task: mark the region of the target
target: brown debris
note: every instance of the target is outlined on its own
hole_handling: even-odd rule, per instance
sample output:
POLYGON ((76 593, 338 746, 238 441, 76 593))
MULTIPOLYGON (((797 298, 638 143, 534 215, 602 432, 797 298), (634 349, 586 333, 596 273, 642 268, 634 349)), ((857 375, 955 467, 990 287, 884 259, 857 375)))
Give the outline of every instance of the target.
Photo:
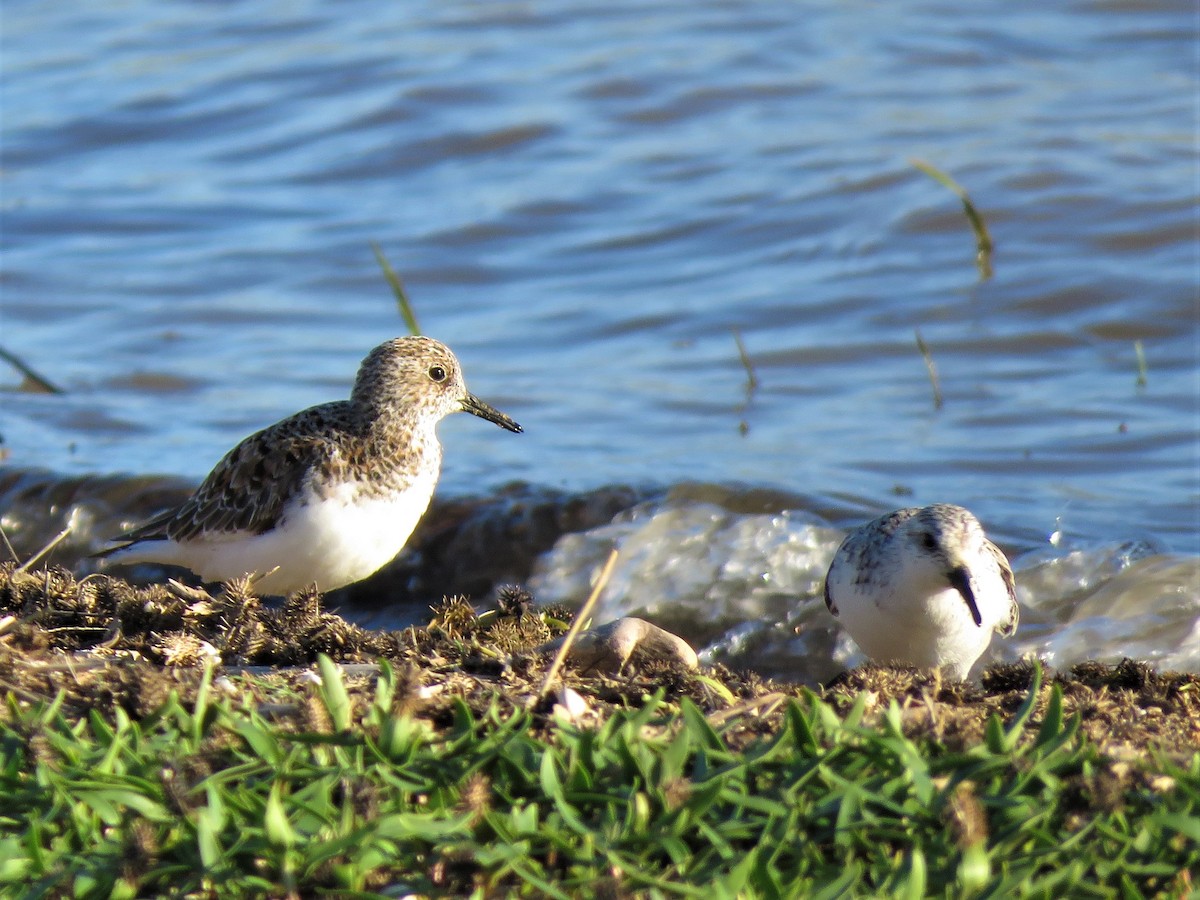
MULTIPOLYGON (((1039 727, 1053 684, 1062 689, 1064 720, 1079 713, 1082 730, 1109 756, 1120 758, 1139 756, 1152 746, 1174 754, 1189 755, 1200 749, 1200 675, 1189 673, 1158 673, 1146 664, 1127 659, 1117 664, 1090 662, 1074 666, 1067 673, 1050 673, 1044 678, 1030 724, 1039 727)), ((900 704, 906 734, 931 733, 953 750, 981 741, 989 719, 995 714, 1005 723, 1024 702, 1033 683, 1034 666, 1026 661, 994 667, 985 672, 978 687, 970 682, 944 681, 935 673, 867 665, 835 678, 827 690, 836 704, 847 708, 859 691, 873 691, 900 704)))
MULTIPOLYGON (((147 715, 175 694, 185 706, 194 701, 205 665, 223 665, 240 692, 275 722, 318 731, 330 729, 308 670, 321 652, 342 665, 356 720, 365 720, 373 702, 378 660, 387 660, 394 671, 393 711, 417 715, 435 728, 452 725, 459 700, 480 713, 497 703, 505 710, 532 709, 541 730, 555 729, 555 697, 539 697, 547 662, 537 648, 563 633, 572 616, 567 610, 539 608, 522 588, 507 589, 501 609, 478 613, 465 596, 448 597, 433 609, 429 626, 387 632, 362 629, 325 610, 316 591, 297 591, 278 608, 268 607, 244 580, 210 591, 173 584, 136 587, 115 577, 95 575, 78 581, 61 567, 21 573, 14 563, 1 563, 0 574, 0 691, 21 703, 47 701, 63 690, 67 713, 121 709, 135 718, 147 715)), ((1145 664, 1127 660, 1116 665, 1089 663, 1044 678, 1026 736, 1032 741, 1055 683, 1062 690, 1064 717, 1080 714, 1082 729, 1114 764, 1075 785, 1080 809, 1113 802, 1136 772, 1129 766, 1152 748, 1175 757, 1189 757, 1200 748, 1200 675, 1156 672, 1145 664)), ((806 695, 808 688, 714 666, 695 671, 677 663, 632 655, 618 673, 591 670, 569 660, 560 683, 586 700, 589 721, 603 721, 615 710, 640 704, 642 697, 661 691, 669 704, 690 697, 735 750, 780 729, 788 699, 806 695)), ((1022 662, 988 669, 978 685, 911 670, 866 666, 841 675, 816 694, 844 714, 862 692, 869 697, 863 720, 875 722, 896 702, 906 735, 935 739, 954 751, 980 741, 993 714, 1007 723, 1026 698, 1034 678, 1033 664, 1022 662)), ((976 840, 972 798, 964 795, 950 814, 964 844, 976 840)), ((486 803, 486 785, 478 785, 476 803, 486 803)), ((180 784, 192 784, 192 774, 180 770, 180 784)))

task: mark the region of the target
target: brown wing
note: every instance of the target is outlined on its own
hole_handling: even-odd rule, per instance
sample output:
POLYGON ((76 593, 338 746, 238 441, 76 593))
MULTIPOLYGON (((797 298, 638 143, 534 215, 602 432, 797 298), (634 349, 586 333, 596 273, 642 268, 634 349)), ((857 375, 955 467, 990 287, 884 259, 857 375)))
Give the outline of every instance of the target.
POLYGON ((302 486, 308 470, 329 460, 339 452, 336 429, 317 427, 337 422, 340 404, 329 404, 307 410, 247 437, 229 452, 183 505, 117 537, 124 545, 103 552, 110 553, 139 541, 171 539, 184 542, 202 532, 224 534, 239 532, 260 534, 270 529, 278 520, 284 506, 302 486))
POLYGON ((1007 637, 1015 633, 1019 620, 1019 606, 1017 600, 1015 586, 1015 579, 1010 565, 1004 553, 990 541, 985 541, 985 547, 992 555, 998 566, 1010 599, 1010 605, 1009 618, 1001 623, 997 629, 1001 634, 1007 637))

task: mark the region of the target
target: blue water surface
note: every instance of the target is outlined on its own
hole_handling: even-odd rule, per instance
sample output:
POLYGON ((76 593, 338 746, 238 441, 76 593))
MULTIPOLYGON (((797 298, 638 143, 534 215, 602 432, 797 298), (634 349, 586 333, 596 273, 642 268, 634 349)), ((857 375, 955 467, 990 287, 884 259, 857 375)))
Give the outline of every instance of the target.
POLYGON ((366 350, 405 329, 370 250, 375 240, 405 278, 423 328, 458 351, 473 390, 520 420, 528 432, 519 439, 465 416, 446 422, 444 492, 480 492, 513 478, 577 488, 619 482, 736 481, 882 508, 944 500, 965 504, 1008 540, 1035 547, 1060 528, 1084 541, 1148 535, 1179 552, 1198 552, 1196 37, 1194 11, 1187 3, 701 2, 146 2, 93 5, 8 0, 2 11, 1 344, 67 390, 63 395, 3 393, 3 435, 10 465, 44 465, 65 472, 158 471, 201 477, 238 438, 301 407, 344 396, 366 350), (968 189, 995 240, 994 278, 981 280, 974 239, 958 198, 911 163, 931 162, 968 189), (916 330, 931 350, 945 404, 937 410, 916 330), (740 332, 760 383, 751 391, 732 332, 740 332), (1139 387, 1138 341, 1148 368, 1139 387))

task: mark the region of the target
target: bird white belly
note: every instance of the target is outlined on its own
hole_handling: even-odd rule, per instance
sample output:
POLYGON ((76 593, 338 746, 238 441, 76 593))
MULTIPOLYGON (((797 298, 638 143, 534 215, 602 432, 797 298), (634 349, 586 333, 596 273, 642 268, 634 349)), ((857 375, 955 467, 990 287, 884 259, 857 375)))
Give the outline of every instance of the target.
POLYGON ((954 677, 963 678, 989 644, 992 630, 988 623, 981 627, 976 625, 962 596, 951 587, 920 598, 898 592, 882 602, 860 594, 852 600, 848 597, 840 602, 840 618, 862 651, 874 660, 922 668, 945 667, 954 677))
POLYGON ((328 491, 322 498, 306 491, 284 509, 281 524, 262 534, 231 533, 215 535, 203 534, 180 544, 170 541, 145 542, 113 557, 123 562, 146 561, 180 565, 190 569, 206 581, 227 581, 253 572, 264 576, 254 586, 255 593, 281 595, 316 584, 321 591, 329 591, 366 578, 391 561, 400 552, 430 502, 437 476, 437 471, 423 474, 402 493, 370 497, 360 493, 352 483, 328 491))

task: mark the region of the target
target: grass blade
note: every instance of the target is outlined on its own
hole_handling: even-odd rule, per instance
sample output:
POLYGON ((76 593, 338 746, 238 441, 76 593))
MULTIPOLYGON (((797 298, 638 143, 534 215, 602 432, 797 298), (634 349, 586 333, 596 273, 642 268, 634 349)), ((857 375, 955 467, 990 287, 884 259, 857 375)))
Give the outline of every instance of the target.
POLYGON ((929 163, 916 159, 910 159, 910 164, 945 186, 958 196, 962 203, 967 217, 976 239, 977 251, 977 265, 982 280, 989 280, 993 274, 991 259, 994 245, 982 216, 974 205, 966 191, 951 176, 929 163))
POLYGON ((1143 343, 1140 339, 1133 342, 1134 349, 1137 361, 1137 373, 1136 386, 1140 388, 1147 386, 1147 380, 1148 368, 1143 343))
POLYGON ((748 392, 753 392, 758 386, 760 382, 757 376, 755 368, 744 344, 740 331, 737 328, 731 329, 738 351, 740 360, 746 372, 747 378, 747 386, 748 392))
POLYGON ((417 335, 421 334, 408 294, 399 275, 394 269, 384 255, 379 245, 375 242, 370 242, 377 262, 390 286, 396 299, 399 311, 411 335, 417 335))
POLYGON ((747 375, 745 394, 746 398, 739 410, 743 416, 739 422, 739 432, 744 437, 749 434, 749 424, 744 415, 748 410, 753 401, 755 393, 759 385, 759 380, 754 366, 744 344, 740 331, 734 327, 731 331, 735 341, 741 363, 747 375))
POLYGON ((614 568, 618 555, 618 549, 614 547, 599 574, 590 594, 577 614, 561 645, 546 672, 538 697, 546 696, 560 667, 567 656, 573 643, 589 618, 592 609, 606 586, 614 568))
POLYGON ((328 713, 335 731, 344 731, 349 729, 351 722, 351 702, 341 672, 327 655, 319 653, 317 663, 321 680, 320 695, 328 713))
POLYGON ((296 834, 290 823, 283 805, 279 783, 275 782, 272 786, 268 796, 264 813, 264 831, 271 844, 277 847, 291 847, 296 841, 296 834))
POLYGON ((924 360, 932 387, 934 407, 939 411, 943 406, 943 400, 937 368, 928 345, 925 343, 918 328, 915 333, 917 347, 924 360))
POLYGON ((1033 671, 1028 694, 1004 732, 1002 744, 1005 752, 1010 753, 1016 748, 1025 725, 1036 707, 1040 690, 1043 680, 1043 669, 1041 663, 1036 659, 1032 661, 1033 671))
POLYGON ((7 362, 23 376, 23 380, 17 389, 20 391, 37 393, 60 394, 66 393, 64 391, 40 375, 14 354, 0 347, 0 358, 7 362))

